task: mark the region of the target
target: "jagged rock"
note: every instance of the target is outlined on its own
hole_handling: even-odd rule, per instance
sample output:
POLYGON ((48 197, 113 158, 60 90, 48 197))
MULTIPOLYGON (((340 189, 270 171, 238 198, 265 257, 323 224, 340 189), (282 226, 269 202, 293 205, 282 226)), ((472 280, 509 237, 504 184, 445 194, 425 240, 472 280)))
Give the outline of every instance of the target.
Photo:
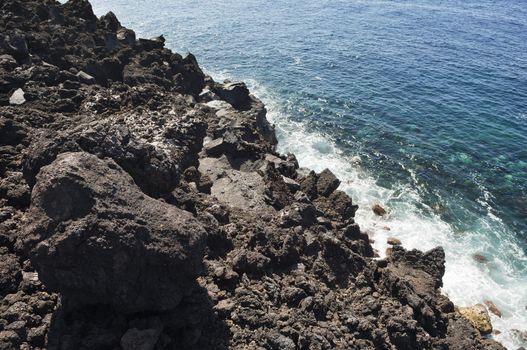
POLYGON ((249 251, 240 251, 234 258, 233 263, 233 267, 236 271, 241 272, 256 274, 263 274, 270 262, 269 258, 259 252, 249 251))
POLYGON ((72 130, 51 136, 47 134, 36 140, 29 150, 24 163, 24 174, 31 186, 34 181, 34 177, 42 166, 50 163, 60 152, 73 151, 87 151, 102 156, 110 157, 131 175, 144 192, 152 196, 157 197, 170 192, 178 184, 182 169, 194 164, 205 132, 205 125, 196 112, 193 117, 184 115, 183 117, 171 115, 161 116, 151 113, 126 113, 117 118, 107 118, 80 125, 72 130))
POLYGON ((18 243, 31 258, 42 280, 48 287, 58 291, 77 304, 107 303, 124 312, 135 312, 153 310, 166 310, 177 306, 183 296, 191 291, 194 279, 201 270, 205 232, 197 221, 188 213, 162 202, 147 197, 136 187, 131 178, 114 161, 101 159, 86 153, 62 153, 52 164, 41 169, 33 190, 29 218, 31 223, 18 243))
POLYGON ((300 180, 301 190, 311 199, 315 199, 317 196, 317 183, 318 177, 314 171, 310 171, 309 174, 300 180))
POLYGON ((108 12, 108 13, 100 18, 100 22, 104 27, 106 29, 113 32, 117 31, 121 26, 120 22, 119 21, 113 12, 108 12))
POLYGON ((423 253, 423 252, 416 250, 412 250, 408 251, 399 245, 391 247, 393 253, 390 259, 396 263, 401 263, 407 266, 411 266, 413 268, 419 269, 427 273, 433 280, 429 283, 434 286, 431 288, 436 289, 442 287, 442 278, 445 272, 445 255, 444 250, 440 247, 435 248, 423 253))
POLYGON ((306 227, 308 227, 315 223, 317 213, 315 208, 312 204, 300 203, 295 203, 288 206, 281 210, 280 214, 281 224, 282 227, 292 227, 300 225, 306 227))
POLYGON ((226 143, 223 138, 219 138, 208 142, 204 144, 204 151, 208 154, 206 155, 215 156, 219 156, 224 153, 228 146, 227 147, 226 143))
POLYGON ((87 73, 83 71, 79 71, 76 75, 82 83, 89 84, 94 84, 96 81, 94 77, 87 73))
POLYGON ((318 197, 314 202, 318 210, 322 211, 330 218, 334 220, 345 221, 350 219, 354 217, 358 207, 357 205, 354 205, 351 199, 344 191, 336 190, 327 197, 318 197))
POLYGON ((221 98, 229 103, 236 108, 244 107, 248 103, 249 97, 249 91, 245 83, 241 82, 235 83, 228 83, 217 87, 215 91, 221 98))
POLYGON ((111 12, 97 20, 88 1, 3 0, 0 21, 6 28, 0 32, 0 245, 1 263, 0 348, 95 349, 99 348, 264 349, 502 349, 496 342, 482 337, 439 290, 444 272, 444 252, 440 248, 424 253, 393 246, 387 259, 371 260, 374 252, 367 238, 353 218, 357 207, 346 193, 337 190, 339 180, 327 170, 320 174, 299 168, 295 156, 277 154, 274 128, 267 119, 265 106, 240 83, 218 83, 203 74, 193 54, 184 57, 164 47, 164 38, 137 39, 133 31, 123 27, 111 12), (10 96, 21 87, 27 100, 24 104, 9 104, 10 96))
POLYGON ((220 97, 209 89, 205 88, 207 89, 202 90, 202 91, 199 95, 199 101, 203 103, 206 103, 212 101, 221 99, 220 98, 220 97))
POLYGON ((0 180, 0 198, 5 198, 8 204, 15 207, 25 207, 29 204, 30 194, 30 189, 23 177, 23 174, 19 172, 11 172, 9 171, 4 174, 4 178, 0 180))
POLYGON ((293 340, 292 339, 281 334, 278 335, 272 336, 271 336, 269 340, 269 344, 271 349, 276 350, 294 350, 297 348, 293 340))
POLYGON ((388 237, 387 240, 387 244, 392 245, 400 245, 402 244, 400 240, 394 237, 388 237))
POLYGON ((0 57, 0 66, 8 71, 10 71, 17 67, 17 62, 11 55, 5 54, 1 54, 0 57))
POLYGON ((484 305, 480 304, 476 304, 476 305, 468 307, 460 307, 459 310, 460 314, 470 321, 471 324, 482 334, 488 334, 492 333, 492 324, 487 310, 484 305))
POLYGON ((0 254, 0 293, 6 294, 16 292, 19 284, 22 279, 21 267, 17 256, 12 254, 0 254))
POLYGON ((127 45, 131 45, 135 43, 136 39, 136 35, 134 31, 126 28, 119 28, 117 31, 116 35, 118 40, 122 43, 127 45))
POLYGON ((337 189, 341 182, 336 177, 329 169, 325 169, 319 174, 317 182, 317 191, 319 195, 327 197, 337 189))
POLYGON ((5 36, 3 45, 8 54, 12 55, 14 57, 19 61, 27 58, 29 54, 29 50, 25 36, 21 31, 17 30, 10 33, 5 36))
POLYGON ((299 190, 300 188, 300 184, 294 180, 288 177, 282 175, 282 178, 284 182, 292 192, 295 192, 299 190))

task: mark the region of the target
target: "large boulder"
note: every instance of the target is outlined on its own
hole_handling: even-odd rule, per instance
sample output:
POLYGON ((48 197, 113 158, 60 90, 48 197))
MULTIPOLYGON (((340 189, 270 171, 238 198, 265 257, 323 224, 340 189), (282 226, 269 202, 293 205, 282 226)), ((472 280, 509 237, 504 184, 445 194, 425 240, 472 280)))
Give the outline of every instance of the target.
POLYGON ((477 305, 466 307, 459 307, 459 313, 469 321, 473 326, 476 329, 483 335, 492 333, 493 328, 491 322, 490 317, 486 308, 483 304, 475 304, 477 305))
POLYGON ((72 305, 97 304, 109 304, 121 312, 162 311, 176 307, 183 296, 191 292, 197 276, 201 271, 205 240, 205 231, 190 213, 149 197, 142 193, 129 175, 112 160, 103 160, 84 152, 60 154, 54 162, 42 168, 32 192, 31 206, 27 216, 29 225, 17 244, 29 255, 46 287, 60 292, 72 305))

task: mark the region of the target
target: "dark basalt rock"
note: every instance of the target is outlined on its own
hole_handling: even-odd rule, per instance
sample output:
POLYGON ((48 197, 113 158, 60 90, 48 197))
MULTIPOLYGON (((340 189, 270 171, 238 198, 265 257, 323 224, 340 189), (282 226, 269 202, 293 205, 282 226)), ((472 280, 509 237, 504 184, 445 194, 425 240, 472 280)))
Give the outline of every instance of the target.
POLYGON ((242 82, 235 83, 227 83, 223 85, 218 85, 214 91, 220 96, 220 98, 231 104, 234 108, 241 109, 246 108, 250 102, 249 95, 249 91, 246 85, 242 82))
POLYGON ((0 293, 7 294, 12 293, 17 291, 19 283, 21 282, 22 278, 21 265, 20 267, 19 259, 16 255, 7 253, 5 251, 0 254, 0 293))
POLYGON ((337 189, 340 184, 340 180, 336 178, 336 176, 328 169, 324 169, 319 175, 317 182, 317 191, 319 195, 327 197, 331 194, 337 189))
POLYGON ((147 197, 135 186, 132 179, 113 161, 100 159, 93 155, 82 153, 63 153, 51 164, 41 169, 33 189, 31 206, 28 214, 29 224, 19 243, 37 268, 40 278, 49 288, 60 291, 73 305, 92 304, 108 304, 125 313, 168 310, 178 305, 183 296, 191 292, 193 281, 201 270, 201 263, 204 250, 205 232, 199 223, 188 213, 162 202, 147 197))

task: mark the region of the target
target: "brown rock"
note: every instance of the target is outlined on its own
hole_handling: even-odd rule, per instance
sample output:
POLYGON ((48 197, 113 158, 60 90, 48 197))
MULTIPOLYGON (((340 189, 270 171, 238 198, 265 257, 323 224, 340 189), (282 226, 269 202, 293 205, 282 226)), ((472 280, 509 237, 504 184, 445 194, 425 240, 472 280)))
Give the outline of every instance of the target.
POLYGON ((484 303, 486 305, 490 312, 491 312, 497 316, 500 317, 502 317, 502 313, 501 312, 493 302, 489 300, 485 300, 484 303))
POLYGON ((489 260, 486 257, 480 254, 474 254, 473 257, 477 262, 481 263, 485 263, 489 260))
POLYGON ((386 257, 390 257, 392 255, 393 251, 394 250, 390 247, 386 249, 385 253, 386 257))
POLYGON ((380 216, 384 216, 387 212, 383 207, 378 204, 374 204, 372 208, 372 210, 376 215, 380 216))
POLYGON ((392 237, 390 237, 387 239, 387 243, 390 245, 400 245, 402 244, 400 240, 396 238, 392 237))

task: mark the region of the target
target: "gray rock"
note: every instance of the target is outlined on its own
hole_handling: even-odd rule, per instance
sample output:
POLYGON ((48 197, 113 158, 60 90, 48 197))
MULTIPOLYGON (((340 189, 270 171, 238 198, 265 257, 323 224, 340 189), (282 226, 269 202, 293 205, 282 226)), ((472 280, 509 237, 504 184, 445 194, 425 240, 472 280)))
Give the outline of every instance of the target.
POLYGON ((248 209, 263 209, 272 210, 272 207, 265 201, 264 194, 266 189, 264 181, 261 175, 256 172, 246 172, 232 169, 224 155, 220 158, 206 158, 200 159, 200 164, 198 170, 203 174, 208 176, 212 180, 211 194, 224 203, 233 207, 248 209))
POLYGON ((223 138, 219 138, 206 143, 205 143, 203 148, 207 155, 212 156, 218 156, 222 154, 225 151, 226 147, 226 143, 225 143, 223 138))
POLYGON ((205 103, 216 100, 219 100, 219 96, 210 90, 208 89, 204 89, 199 95, 199 101, 203 103, 205 103))
POLYGON ((25 94, 22 88, 18 88, 18 89, 14 91, 9 100, 9 103, 13 105, 20 105, 25 103, 27 101, 26 100, 24 96, 25 94))
POLYGON ((296 346, 293 340, 292 339, 281 334, 269 338, 269 342, 272 350, 295 350, 296 346))
POLYGON ((300 188, 300 184, 294 180, 288 177, 284 176, 282 176, 283 179, 285 183, 293 193, 299 190, 300 188))
POLYGON ((95 78, 87 73, 83 71, 79 71, 76 75, 82 83, 89 84, 87 85, 95 84, 96 82, 95 78))

